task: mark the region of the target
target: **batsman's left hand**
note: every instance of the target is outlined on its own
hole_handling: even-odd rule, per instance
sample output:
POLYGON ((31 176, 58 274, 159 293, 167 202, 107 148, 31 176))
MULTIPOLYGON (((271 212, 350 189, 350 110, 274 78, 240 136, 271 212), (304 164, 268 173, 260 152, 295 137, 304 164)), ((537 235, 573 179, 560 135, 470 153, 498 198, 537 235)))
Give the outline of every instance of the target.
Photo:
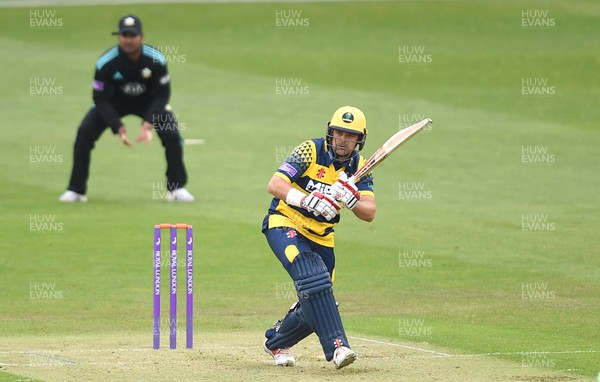
POLYGON ((327 196, 315 190, 308 195, 303 198, 301 202, 301 206, 316 216, 322 216, 328 221, 332 220, 339 212, 340 206, 333 200, 332 200, 327 196))
POLYGON ((356 206, 361 197, 357 187, 353 182, 348 181, 348 178, 345 172, 341 171, 339 178, 331 187, 331 194, 335 200, 340 202, 347 208, 351 210, 356 206))

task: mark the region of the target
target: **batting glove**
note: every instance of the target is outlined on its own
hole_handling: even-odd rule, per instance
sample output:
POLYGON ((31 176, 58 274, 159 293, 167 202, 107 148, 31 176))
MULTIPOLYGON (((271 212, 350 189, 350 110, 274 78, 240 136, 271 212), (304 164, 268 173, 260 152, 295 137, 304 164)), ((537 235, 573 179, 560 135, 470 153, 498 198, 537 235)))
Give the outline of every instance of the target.
POLYGON ((338 213, 340 208, 335 201, 331 199, 327 196, 317 191, 314 191, 302 199, 302 207, 313 213, 316 216, 322 216, 328 221, 332 220, 338 213))
POLYGON ((345 172, 341 172, 339 178, 331 187, 331 194, 336 201, 342 202, 345 207, 351 210, 354 208, 360 199, 360 194, 356 186, 353 182, 349 182, 347 176, 345 172))

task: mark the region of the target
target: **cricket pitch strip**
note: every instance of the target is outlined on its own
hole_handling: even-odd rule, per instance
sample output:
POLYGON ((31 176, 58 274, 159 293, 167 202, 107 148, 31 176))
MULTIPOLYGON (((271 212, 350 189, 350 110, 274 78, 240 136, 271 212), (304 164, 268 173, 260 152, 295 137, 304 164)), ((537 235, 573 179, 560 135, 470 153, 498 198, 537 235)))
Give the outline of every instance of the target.
POLYGON ((150 336, 137 333, 124 333, 101 336, 57 337, 4 337, 0 346, 0 371, 21 376, 20 381, 108 380, 131 381, 159 381, 170 380, 193 381, 258 381, 287 379, 291 380, 320 381, 341 376, 345 382, 370 380, 382 381, 590 381, 588 378, 544 368, 531 367, 519 362, 503 360, 485 355, 461 355, 449 350, 418 343, 391 342, 386 340, 349 335, 351 345, 358 355, 357 362, 343 369, 336 371, 333 365, 325 360, 316 337, 312 335, 294 348, 297 366, 288 368, 272 366, 272 359, 262 351, 262 332, 196 333, 195 349, 153 350, 150 336))

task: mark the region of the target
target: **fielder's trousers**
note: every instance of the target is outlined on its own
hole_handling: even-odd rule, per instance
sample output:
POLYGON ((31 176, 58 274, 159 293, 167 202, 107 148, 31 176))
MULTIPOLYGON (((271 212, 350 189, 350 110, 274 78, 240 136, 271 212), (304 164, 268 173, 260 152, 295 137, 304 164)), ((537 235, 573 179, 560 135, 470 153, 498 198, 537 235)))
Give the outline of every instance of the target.
MULTIPOLYGON (((106 122, 94 106, 92 107, 83 119, 78 130, 74 146, 73 159, 73 165, 68 190, 81 194, 86 194, 91 158, 91 152, 100 136, 108 127, 106 122)), ((175 116, 171 111, 166 111, 153 116, 155 131, 165 149, 167 165, 166 175, 167 179, 167 189, 171 191, 177 188, 184 187, 187 182, 187 175, 183 161, 183 141, 178 128, 175 116)), ((131 114, 144 118, 142 112, 120 112, 121 117, 131 114)))

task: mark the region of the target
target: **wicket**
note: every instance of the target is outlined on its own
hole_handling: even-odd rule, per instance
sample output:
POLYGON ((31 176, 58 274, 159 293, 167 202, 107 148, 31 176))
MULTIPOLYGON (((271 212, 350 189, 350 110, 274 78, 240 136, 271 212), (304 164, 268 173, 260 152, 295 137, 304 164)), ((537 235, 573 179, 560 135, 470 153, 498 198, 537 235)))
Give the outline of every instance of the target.
POLYGON ((160 304, 161 295, 160 291, 161 287, 161 234, 163 229, 169 230, 170 236, 170 315, 169 319, 170 349, 176 349, 177 336, 177 234, 179 229, 185 230, 186 236, 186 348, 190 349, 193 348, 193 227, 188 224, 170 224, 163 223, 154 226, 154 283, 153 288, 154 292, 153 349, 160 349, 160 317, 161 313, 160 304))

